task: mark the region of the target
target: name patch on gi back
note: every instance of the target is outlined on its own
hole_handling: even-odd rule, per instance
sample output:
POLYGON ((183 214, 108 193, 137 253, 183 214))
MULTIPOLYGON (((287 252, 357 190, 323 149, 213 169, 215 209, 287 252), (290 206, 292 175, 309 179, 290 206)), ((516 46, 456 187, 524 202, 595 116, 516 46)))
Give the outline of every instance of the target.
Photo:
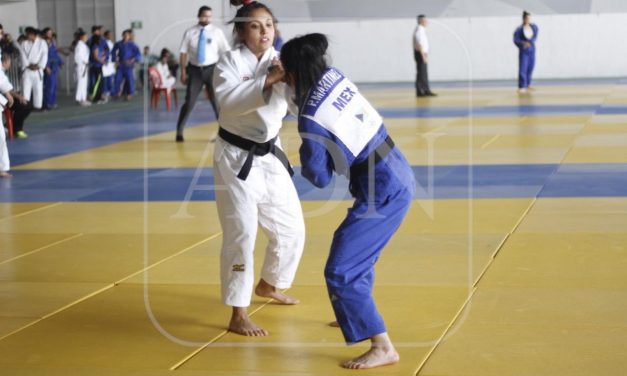
POLYGON ((356 94, 350 87, 347 87, 338 97, 332 104, 339 111, 343 111, 346 106, 353 98, 356 94))
POLYGON ((324 101, 335 87, 345 78, 340 72, 334 69, 329 69, 323 76, 318 83, 312 90, 306 102, 305 106, 304 113, 308 115, 314 115, 320 103, 324 101))
POLYGON ((382 119, 378 113, 361 94, 355 85, 333 68, 327 71, 316 87, 312 90, 304 106, 301 116, 310 119, 337 137, 349 150, 355 156, 359 155, 382 125, 382 119))

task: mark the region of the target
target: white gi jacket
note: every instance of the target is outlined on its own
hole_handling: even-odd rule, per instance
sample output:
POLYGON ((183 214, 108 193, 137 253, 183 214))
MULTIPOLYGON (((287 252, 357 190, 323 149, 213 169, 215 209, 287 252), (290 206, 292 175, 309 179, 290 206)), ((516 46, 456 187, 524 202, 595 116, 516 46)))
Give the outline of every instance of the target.
POLYGON ((89 63, 90 52, 89 48, 86 43, 81 40, 79 40, 75 47, 74 54, 74 61, 76 66, 77 72, 77 78, 79 78, 86 74, 86 70, 89 63))
POLYGON ((274 57, 278 57, 278 52, 271 47, 259 61, 247 47, 243 45, 224 54, 216 66, 214 76, 214 85, 216 98, 220 108, 219 124, 224 129, 239 136, 258 143, 264 143, 277 136, 288 109, 288 95, 287 85, 280 83, 275 84, 269 92, 264 95, 263 89, 271 62, 274 57))
POLYGON ((46 67, 48 58, 48 46, 46 42, 41 38, 37 37, 34 42, 27 40, 23 41, 20 45, 20 54, 22 65, 22 69, 26 70, 29 65, 33 64, 37 64, 40 68, 40 72, 43 73, 43 69, 46 67))

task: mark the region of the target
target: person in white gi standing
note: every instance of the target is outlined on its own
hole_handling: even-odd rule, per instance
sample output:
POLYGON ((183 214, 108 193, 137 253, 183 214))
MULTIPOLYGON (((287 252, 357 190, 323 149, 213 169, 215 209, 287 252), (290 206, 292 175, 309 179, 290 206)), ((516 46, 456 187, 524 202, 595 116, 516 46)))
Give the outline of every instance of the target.
POLYGON ((23 94, 26 99, 32 102, 34 109, 41 109, 43 104, 43 86, 44 70, 47 64, 48 54, 48 46, 45 40, 39 37, 39 33, 35 28, 29 27, 24 30, 27 38, 20 45, 20 52, 23 72, 22 77, 22 82, 23 94))
POLYGON ((279 291, 291 287, 303 251, 305 227, 299 199, 291 177, 291 168, 282 150, 278 134, 288 107, 286 86, 282 81, 284 73, 276 52, 272 46, 274 39, 274 17, 269 8, 258 2, 230 0, 232 5, 240 5, 235 18, 235 32, 239 41, 238 47, 222 56, 215 69, 214 84, 220 111, 219 123, 220 129, 214 152, 214 167, 217 207, 223 234, 221 261, 222 299, 225 304, 233 307, 229 331, 248 336, 265 336, 269 333, 253 323, 246 312, 252 297, 254 281, 253 254, 258 224, 269 239, 259 283, 255 289, 257 296, 270 297, 284 304, 297 304, 298 300, 279 291))
POLYGON ((189 116, 193 110, 203 86, 207 87, 208 96, 217 118, 219 117, 219 111, 216 104, 212 80, 215 66, 221 55, 231 49, 221 29, 211 24, 212 16, 212 8, 203 5, 198 12, 198 24, 189 29, 185 33, 181 44, 180 51, 181 83, 187 86, 185 102, 181 109, 177 123, 176 142, 184 142, 183 131, 189 116))
POLYGON ((88 81, 89 77, 88 74, 89 66, 90 50, 86 43, 87 35, 83 30, 78 30, 75 35, 76 39, 76 43, 74 51, 75 70, 77 81, 77 83, 75 99, 78 104, 82 106, 88 106, 92 104, 87 100, 88 92, 88 81))
POLYGON ((4 60, 0 54, 0 59, 2 63, 0 67, 0 178, 9 178, 13 175, 9 174, 10 168, 10 162, 6 140, 5 129, 4 131, 2 111, 6 108, 12 107, 14 101, 11 94, 13 87, 5 73, 10 67, 11 61, 9 56, 5 56, 4 60))

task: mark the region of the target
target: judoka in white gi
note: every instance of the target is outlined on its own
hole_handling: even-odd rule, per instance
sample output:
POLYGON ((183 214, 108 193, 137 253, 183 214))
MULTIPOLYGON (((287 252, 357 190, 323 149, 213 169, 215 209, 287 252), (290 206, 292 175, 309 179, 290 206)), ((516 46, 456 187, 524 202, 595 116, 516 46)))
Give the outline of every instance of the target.
POLYGON ((5 108, 11 107, 13 103, 13 99, 10 93, 13 89, 13 87, 5 73, 5 71, 10 68, 11 60, 8 55, 3 58, 0 54, 0 59, 2 63, 0 67, 0 178, 6 178, 11 177, 10 170, 10 162, 7 145, 2 113, 5 108))
POLYGON ((221 274, 223 303, 234 308, 228 330, 247 336, 266 336, 267 331, 255 325, 248 316, 247 309, 251 302, 254 280, 253 254, 258 224, 269 239, 260 281, 255 290, 256 295, 273 298, 285 304, 295 304, 299 301, 278 291, 291 287, 304 247, 304 222, 299 199, 291 177, 291 168, 282 150, 278 134, 288 107, 286 85, 282 83, 283 71, 272 44, 274 40, 274 16, 266 6, 257 2, 230 1, 234 5, 243 5, 237 12, 234 24, 239 46, 223 55, 215 68, 214 85, 220 112, 219 122, 220 128, 214 154, 214 168, 217 206, 223 233, 223 242, 221 252, 221 274))
POLYGON ((355 201, 347 216, 334 234, 325 274, 329 296, 339 325, 348 344, 370 339, 372 347, 368 352, 343 364, 345 368, 358 369, 370 368, 396 363, 399 357, 389 337, 383 320, 376 307, 372 294, 374 283, 374 267, 384 247, 401 224, 411 204, 415 190, 414 175, 407 161, 388 135, 381 116, 360 93, 357 87, 335 68, 329 67, 326 61, 327 39, 323 34, 310 34, 291 40, 283 46, 281 56, 287 81, 294 90, 296 102, 299 106, 298 128, 303 140, 300 151, 303 176, 319 188, 330 184, 333 173, 350 176, 350 191, 355 201))
POLYGON ((75 72, 77 81, 77 83, 75 99, 77 103, 83 106, 89 106, 91 103, 87 100, 88 94, 88 81, 89 77, 88 72, 89 68, 90 50, 86 43, 87 39, 87 34, 82 30, 78 30, 75 35, 76 39, 76 43, 74 51, 75 72))
POLYGON ((48 46, 46 41, 39 37, 39 31, 32 27, 28 27, 24 30, 27 38, 20 44, 20 53, 23 71, 22 76, 22 84, 23 94, 26 99, 32 102, 34 109, 41 109, 43 104, 43 94, 44 70, 47 64, 48 54, 48 46))

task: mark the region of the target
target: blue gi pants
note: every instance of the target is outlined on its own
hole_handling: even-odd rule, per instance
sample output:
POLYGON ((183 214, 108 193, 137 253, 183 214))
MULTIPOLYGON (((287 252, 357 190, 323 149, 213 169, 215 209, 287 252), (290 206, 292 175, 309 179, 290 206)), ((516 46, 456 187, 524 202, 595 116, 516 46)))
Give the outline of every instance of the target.
POLYGON ((115 85, 115 91, 116 95, 122 94, 127 95, 134 95, 135 91, 134 67, 124 64, 120 64, 116 72, 115 85), (123 94, 122 91, 122 84, 124 81, 123 94))
POLYGON ((112 96, 115 96, 115 90, 114 80, 115 76, 109 76, 107 77, 103 77, 103 93, 105 93, 112 96))
POLYGON ((348 344, 359 342, 386 331, 384 322, 376 307, 372 294, 374 279, 374 266, 382 250, 401 224, 411 204, 415 190, 415 182, 413 173, 407 162, 398 149, 393 149, 385 159, 376 164, 374 171, 374 181, 375 192, 368 198, 368 177, 365 173, 358 177, 351 178, 351 191, 356 199, 347 216, 335 233, 325 271, 325 275, 328 291, 335 314, 345 339, 348 344))
POLYGON ((56 104, 57 83, 57 79, 58 71, 56 70, 51 70, 51 74, 44 73, 44 86, 43 103, 43 107, 48 109, 53 108, 56 104))
POLYGON ((535 65, 535 52, 532 48, 527 50, 521 50, 519 54, 519 80, 518 87, 522 89, 523 88, 528 88, 531 83, 533 70, 535 65))

